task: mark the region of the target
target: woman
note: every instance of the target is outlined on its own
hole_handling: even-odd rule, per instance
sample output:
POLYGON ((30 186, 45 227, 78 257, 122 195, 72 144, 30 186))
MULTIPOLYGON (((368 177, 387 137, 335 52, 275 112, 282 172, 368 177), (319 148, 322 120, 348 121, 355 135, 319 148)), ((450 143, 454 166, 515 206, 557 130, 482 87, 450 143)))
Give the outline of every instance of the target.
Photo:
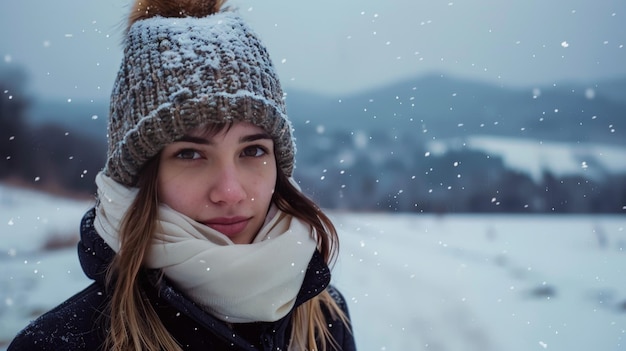
POLYGON ((27 326, 10 345, 8 350, 355 350, 346 303, 340 293, 330 285, 329 265, 337 255, 337 234, 330 220, 299 190, 292 177, 295 147, 279 81, 265 47, 236 13, 221 9, 221 1, 137 1, 132 10, 124 45, 124 56, 111 96, 108 157, 104 170, 97 175, 98 203, 82 218, 79 256, 84 272, 96 282, 27 326))

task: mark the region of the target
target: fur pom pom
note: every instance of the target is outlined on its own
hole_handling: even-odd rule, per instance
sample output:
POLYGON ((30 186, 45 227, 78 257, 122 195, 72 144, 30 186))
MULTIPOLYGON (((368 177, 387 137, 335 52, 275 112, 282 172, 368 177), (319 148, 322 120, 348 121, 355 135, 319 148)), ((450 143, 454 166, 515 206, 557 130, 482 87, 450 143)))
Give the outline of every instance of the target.
POLYGON ((136 0, 133 6, 129 17, 128 28, 137 21, 157 16, 168 17, 204 17, 219 12, 226 0, 136 0))

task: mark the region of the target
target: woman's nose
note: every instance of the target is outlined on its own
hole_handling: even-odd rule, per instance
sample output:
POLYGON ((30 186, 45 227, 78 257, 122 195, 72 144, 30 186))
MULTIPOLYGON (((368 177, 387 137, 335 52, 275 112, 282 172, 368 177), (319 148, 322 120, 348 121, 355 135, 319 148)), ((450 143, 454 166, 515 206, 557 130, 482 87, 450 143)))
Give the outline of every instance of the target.
POLYGON ((235 204, 245 199, 246 193, 237 172, 236 167, 229 166, 221 169, 220 171, 213 175, 214 179, 209 181, 212 183, 210 190, 209 197, 211 202, 219 204, 235 204))

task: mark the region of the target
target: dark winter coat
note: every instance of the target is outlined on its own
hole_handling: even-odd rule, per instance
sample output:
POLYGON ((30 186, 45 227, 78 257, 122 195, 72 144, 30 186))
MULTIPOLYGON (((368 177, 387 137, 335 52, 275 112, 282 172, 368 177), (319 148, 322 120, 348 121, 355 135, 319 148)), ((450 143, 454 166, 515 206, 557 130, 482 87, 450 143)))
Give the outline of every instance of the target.
MULTIPOLYGON (((38 318, 20 332, 8 347, 8 351, 27 350, 100 350, 104 340, 107 320, 105 309, 111 297, 104 288, 106 268, 116 253, 100 238, 93 228, 94 211, 93 209, 84 216, 81 225, 81 240, 78 246, 80 262, 87 276, 96 281, 57 307, 38 318)), ((167 329, 184 350, 286 350, 290 335, 292 312, 276 322, 266 322, 233 324, 229 325, 207 313, 173 287, 166 279, 160 279, 157 271, 146 271, 141 273, 140 282, 143 290, 167 329)), ((341 294, 329 284, 330 272, 320 254, 316 252, 310 261, 303 284, 296 300, 296 306, 301 304, 327 289, 343 310, 348 313, 346 303, 341 294)), ((353 337, 348 327, 338 321, 332 321, 327 313, 331 333, 344 351, 356 350, 353 337)))

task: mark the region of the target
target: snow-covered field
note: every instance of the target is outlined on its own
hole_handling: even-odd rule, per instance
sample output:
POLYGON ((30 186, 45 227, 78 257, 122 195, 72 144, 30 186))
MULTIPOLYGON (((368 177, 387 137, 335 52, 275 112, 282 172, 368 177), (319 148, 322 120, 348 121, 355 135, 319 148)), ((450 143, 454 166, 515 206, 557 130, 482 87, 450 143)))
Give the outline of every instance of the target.
MULTIPOLYGON (((541 350, 626 350, 626 216, 489 216, 443 216, 373 213, 361 214, 332 212, 331 216, 338 225, 342 241, 341 254, 334 270, 334 281, 349 301, 359 350, 516 351, 541 350)), ((16 332, 33 318, 56 305, 89 283, 80 269, 74 248, 49 249, 76 238, 80 217, 93 203, 66 200, 0 186, 0 350, 4 350, 16 332)))

